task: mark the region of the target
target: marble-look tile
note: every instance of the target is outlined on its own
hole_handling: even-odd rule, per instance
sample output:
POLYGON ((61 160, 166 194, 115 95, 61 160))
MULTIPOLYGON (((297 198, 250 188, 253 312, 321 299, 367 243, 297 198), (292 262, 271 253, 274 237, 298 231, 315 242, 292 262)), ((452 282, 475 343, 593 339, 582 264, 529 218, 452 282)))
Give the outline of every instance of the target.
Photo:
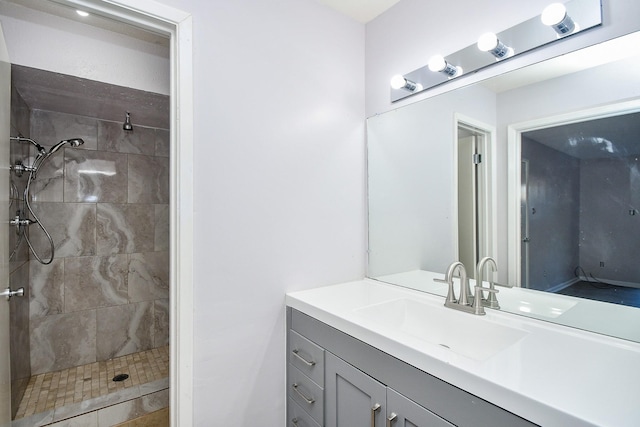
POLYGON ((165 299, 169 297, 169 256, 168 252, 149 252, 145 253, 138 253, 129 255, 129 271, 128 280, 129 298, 131 302, 140 301, 145 301, 159 299, 165 299))
POLYGON ((145 395, 157 392, 157 391, 164 390, 169 388, 169 379, 170 378, 166 377, 161 379, 139 385, 141 395, 145 395))
POLYGON ((47 149, 61 141, 72 138, 82 138, 85 143, 78 149, 97 150, 98 123, 97 119, 62 113, 39 110, 34 110, 31 116, 31 137, 47 148, 47 149))
POLYGON ((30 129, 30 117, 31 113, 28 106, 13 84, 11 87, 11 102, 10 123, 21 135, 29 135, 30 129))
POLYGON ((169 409, 168 407, 160 410, 155 411, 145 415, 123 423, 119 424, 113 427, 170 427, 169 409))
POLYGON ((98 427, 98 422, 97 411, 93 411, 88 413, 51 424, 51 427, 98 427))
POLYGON ((170 247, 170 226, 169 222, 170 218, 169 204, 163 205, 155 205, 155 227, 154 250, 157 251, 168 251, 170 247))
POLYGON ((43 412, 37 413, 31 416, 26 417, 11 421, 11 427, 34 427, 49 426, 53 422, 54 410, 48 410, 43 412))
POLYGON ((155 213, 153 205, 129 204, 97 204, 97 252, 100 256, 115 253, 130 253, 154 250, 154 225, 155 213))
POLYGON ((30 261, 29 265, 30 287, 29 309, 31 318, 40 317, 55 314, 61 314, 64 310, 64 259, 54 259, 52 263, 48 265, 44 265, 35 260, 30 261))
POLYGON ((64 186, 64 202, 92 202, 127 203, 127 155, 102 151, 88 151, 65 149, 64 186))
MULTIPOLYGON (((100 121, 98 127, 98 149, 104 151, 137 154, 154 155, 155 151, 155 129, 136 126, 134 121, 134 128, 133 132, 127 132, 122 129, 122 123, 114 122, 100 121)), ((135 119, 132 114, 132 121, 135 119)))
POLYGON ((154 341, 154 347, 161 347, 169 344, 169 299, 158 299, 154 301, 154 329, 153 333, 154 341))
POLYGON ((130 304, 97 309, 97 360, 104 360, 152 348, 153 306, 151 302, 139 302, 141 303, 130 304))
POLYGON ((163 129, 155 129, 155 155, 161 157, 169 157, 170 153, 170 134, 169 130, 163 129))
POLYGON ((156 157, 137 155, 129 155, 128 184, 128 203, 147 203, 164 204, 169 203, 169 159, 164 157, 156 157))
POLYGON ((110 426, 140 417, 146 414, 168 407, 169 403, 169 394, 168 390, 164 390, 158 392, 103 409, 98 412, 98 420, 99 426, 110 426))
MULTIPOLYGON (((96 254, 96 204, 70 203, 32 203, 34 210, 53 238, 56 258, 75 256, 90 256, 96 254)), ((38 253, 42 253, 46 258, 50 255, 49 242, 43 232, 36 226, 31 226, 29 231, 31 240, 38 253)))
POLYGON ((102 257, 88 257, 66 258, 64 270, 64 302, 65 312, 79 311, 101 307, 125 304, 128 302, 127 278, 128 274, 128 258, 125 254, 102 257))
POLYGON ((80 402, 66 405, 55 409, 53 416, 53 421, 59 421, 90 412, 96 412, 101 409, 140 397, 141 393, 138 386, 133 386, 101 396, 84 400, 80 402))
POLYGON ((37 318, 32 318, 30 327, 31 331, 31 359, 32 375, 41 373, 54 371, 95 362, 96 358, 96 314, 94 310, 54 315, 37 318))
MULTIPOLYGON (((29 193, 31 196, 31 201, 38 202, 63 202, 64 176, 64 158, 62 154, 58 152, 47 159, 40 167, 35 177, 29 187, 29 193)), ((33 165, 33 161, 29 159, 29 165, 33 165)))
POLYGON ((12 298, 9 302, 9 309, 10 317, 9 321, 10 339, 11 392, 12 412, 12 416, 15 416, 19 404, 26 389, 31 372, 29 360, 30 349, 29 328, 29 266, 26 262, 22 267, 18 269, 10 275, 9 280, 10 287, 13 289, 25 288, 25 295, 21 298, 12 298))

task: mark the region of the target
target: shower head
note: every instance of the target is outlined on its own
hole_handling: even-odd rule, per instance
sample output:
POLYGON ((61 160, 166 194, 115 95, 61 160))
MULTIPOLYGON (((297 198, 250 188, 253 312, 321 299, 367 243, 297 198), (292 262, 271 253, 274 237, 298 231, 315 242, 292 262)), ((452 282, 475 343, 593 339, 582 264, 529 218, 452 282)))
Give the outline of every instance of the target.
POLYGON ((84 142, 81 138, 73 138, 71 139, 61 141, 55 145, 49 150, 48 155, 51 155, 57 151, 61 148, 66 144, 68 144, 72 147, 77 147, 85 143, 84 142))
POLYGON ((26 142, 30 143, 35 146, 39 153, 44 154, 46 153, 46 151, 44 147, 43 147, 38 143, 32 139, 23 137, 22 136, 19 136, 15 137, 10 137, 11 140, 14 140, 20 142, 26 142))

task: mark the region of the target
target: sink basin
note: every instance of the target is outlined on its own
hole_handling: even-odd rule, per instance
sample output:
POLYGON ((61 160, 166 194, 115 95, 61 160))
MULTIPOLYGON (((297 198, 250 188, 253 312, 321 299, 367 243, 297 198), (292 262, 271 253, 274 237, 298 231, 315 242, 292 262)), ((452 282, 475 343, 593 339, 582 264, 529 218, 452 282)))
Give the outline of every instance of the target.
POLYGON ((411 336, 449 349, 455 353, 476 360, 484 360, 513 345, 525 336, 528 332, 489 321, 483 317, 457 311, 440 305, 424 303, 404 298, 376 304, 356 309, 357 314, 376 324, 384 325, 411 336))

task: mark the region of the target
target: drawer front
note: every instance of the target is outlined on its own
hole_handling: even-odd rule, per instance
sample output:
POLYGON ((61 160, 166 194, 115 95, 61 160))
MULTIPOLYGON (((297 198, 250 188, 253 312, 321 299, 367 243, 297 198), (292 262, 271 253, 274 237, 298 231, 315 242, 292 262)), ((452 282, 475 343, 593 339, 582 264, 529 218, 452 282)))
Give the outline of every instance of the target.
POLYGON ((290 398, 289 397, 287 404, 287 422, 286 427, 320 427, 320 424, 313 420, 310 415, 306 413, 303 409, 290 398))
POLYGON ((289 330, 290 345, 289 354, 289 362, 319 385, 320 387, 324 387, 324 349, 318 346, 293 330, 289 330))
POLYGON ((317 422, 322 425, 323 424, 324 402, 324 396, 323 389, 296 368, 290 364, 288 371, 288 395, 317 422))

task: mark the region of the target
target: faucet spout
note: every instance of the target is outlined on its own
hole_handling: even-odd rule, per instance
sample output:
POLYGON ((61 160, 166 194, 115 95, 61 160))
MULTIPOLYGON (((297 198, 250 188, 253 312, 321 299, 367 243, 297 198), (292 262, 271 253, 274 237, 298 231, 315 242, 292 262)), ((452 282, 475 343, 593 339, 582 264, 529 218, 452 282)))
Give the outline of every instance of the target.
POLYGON ((489 289, 483 288, 483 276, 485 265, 489 265, 493 273, 497 272, 497 266, 495 260, 490 257, 484 257, 478 262, 476 270, 476 277, 477 285, 475 298, 479 299, 478 303, 486 306, 486 307, 498 309, 500 308, 495 294, 498 292, 495 288, 493 280, 489 279, 489 289), (486 300, 484 298, 483 291, 487 291, 489 294, 486 300))

